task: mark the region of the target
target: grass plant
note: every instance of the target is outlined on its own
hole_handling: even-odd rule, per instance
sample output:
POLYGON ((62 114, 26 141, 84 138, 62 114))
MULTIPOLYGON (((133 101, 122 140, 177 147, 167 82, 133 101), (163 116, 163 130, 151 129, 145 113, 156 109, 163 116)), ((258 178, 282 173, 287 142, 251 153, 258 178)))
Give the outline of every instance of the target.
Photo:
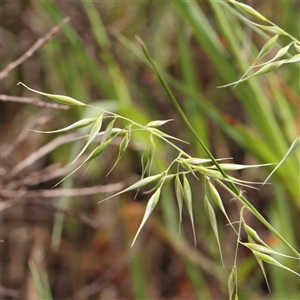
MULTIPOLYGON (((297 76, 299 79, 300 43, 291 24, 285 29, 271 21, 256 9, 233 0, 220 2, 210 1, 201 6, 197 2, 173 1, 167 4, 150 4, 155 16, 168 11, 168 24, 178 24, 178 34, 169 36, 166 28, 160 30, 155 26, 147 28, 150 38, 137 37, 135 42, 129 28, 118 27, 108 30, 98 4, 81 1, 79 4, 89 23, 96 50, 91 55, 84 40, 72 26, 63 27, 63 33, 74 56, 74 60, 67 56, 65 65, 46 63, 56 57, 63 57, 64 49, 55 41, 43 50, 42 57, 46 58, 44 68, 57 73, 61 81, 60 91, 73 97, 41 92, 23 85, 30 90, 64 104, 74 106, 74 114, 70 123, 62 128, 43 132, 47 134, 63 134, 71 130, 79 130, 82 138, 77 145, 72 147, 70 163, 75 164, 82 160, 73 171, 55 185, 64 184, 71 187, 73 174, 92 163, 105 151, 118 147, 115 162, 109 166, 106 174, 111 176, 122 162, 132 144, 138 145, 141 170, 139 180, 120 191, 101 200, 97 203, 132 192, 144 193, 148 200, 140 225, 131 241, 131 246, 138 242, 144 228, 153 220, 153 227, 176 249, 182 254, 182 263, 196 295, 200 298, 213 299, 213 293, 204 277, 207 271, 219 285, 222 295, 228 294, 230 299, 241 299, 258 297, 257 290, 264 279, 273 299, 281 299, 284 289, 287 299, 296 299, 298 290, 299 238, 296 219, 299 214, 299 159, 297 155, 300 144, 298 117, 297 76), (220 89, 213 89, 209 92, 199 85, 199 67, 192 62, 198 49, 211 63, 215 75, 209 84, 220 89), (258 189, 265 189, 270 181, 274 187, 274 196, 269 196, 272 202, 268 212, 261 211, 243 191, 250 190, 253 197, 258 189), (215 253, 206 257, 211 267, 207 266, 202 256, 184 238, 190 234, 185 229, 177 232, 188 215, 195 245, 199 245, 199 228, 206 226, 207 241, 201 241, 201 251, 215 253), (236 163, 220 156, 218 149, 233 142, 246 152, 249 163, 236 163), (227 113, 225 107, 231 98, 235 99, 245 114, 246 122, 227 113), (270 240, 266 240, 248 221, 248 211, 260 222, 268 233, 270 240), (110 100, 114 109, 106 108, 104 100, 99 105, 87 99, 93 84, 96 97, 110 100), (164 51, 178 57, 178 77, 172 67, 170 60, 157 54, 164 51), (135 67, 139 61, 150 88, 135 83, 139 74, 135 67), (161 130, 162 125, 168 129, 175 114, 179 130, 178 135, 161 130), (240 179, 237 174, 251 169, 259 181, 240 179), (154 101, 158 95, 164 100, 168 121, 154 101), (247 287, 246 283, 256 269, 255 260, 262 271, 247 287), (233 198, 238 208, 235 212, 229 211, 226 198, 233 198), (242 248, 254 255, 243 260, 238 259, 242 248), (210 138, 209 123, 215 125, 216 143, 210 138), (229 240, 235 255, 228 255, 225 245, 229 240), (155 212, 158 202, 163 220, 157 220, 155 212), (222 224, 230 225, 233 239, 222 224), (151 44, 155 36, 161 43, 151 44), (288 291, 283 285, 286 281, 290 282, 288 291), (216 255, 220 256, 220 263, 215 263, 216 255), (172 48, 170 44, 174 39, 177 46, 172 48), (199 208, 200 204, 205 212, 206 219, 199 208), (131 54, 130 58, 125 58, 124 52, 131 54), (199 273, 199 264, 205 271, 199 273), (137 105, 133 98, 141 99, 137 105), (155 87, 153 95, 148 92, 155 87), (251 28, 251 37, 247 28, 251 28), (153 115, 158 116, 154 122, 153 115), (201 196, 197 197, 200 188, 201 196)), ((147 285, 148 275, 141 266, 146 259, 141 253, 130 261, 131 277, 135 299, 146 299, 148 294, 147 285)), ((39 4, 46 16, 58 22, 63 15, 52 1, 39 4)), ((53 239, 58 249, 64 224, 64 215, 58 212, 54 227, 53 239)), ((58 80, 52 75, 43 89, 52 91, 58 80)), ((37 287, 42 285, 32 264, 31 268, 37 287)), ((145 9, 144 4, 138 3, 132 10, 145 9)), ((291 12, 292 3, 281 4, 291 12)), ((143 24, 143 19, 137 16, 136 24, 143 24)), ((224 152, 230 154, 231 149, 229 145, 224 152)), ((66 199, 60 203, 67 208, 66 199)))

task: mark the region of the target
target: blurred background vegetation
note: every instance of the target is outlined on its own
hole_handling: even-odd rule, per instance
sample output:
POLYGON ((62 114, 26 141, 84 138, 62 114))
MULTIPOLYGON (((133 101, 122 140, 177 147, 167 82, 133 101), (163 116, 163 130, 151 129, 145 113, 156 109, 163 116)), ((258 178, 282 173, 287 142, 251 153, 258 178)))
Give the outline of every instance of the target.
MULTIPOLYGON (((61 138, 31 132, 26 129, 52 130, 66 126, 84 117, 95 116, 95 112, 89 109, 57 107, 51 108, 9 101, 2 95, 31 98, 37 96, 17 84, 20 80, 33 89, 50 93, 67 95, 84 102, 100 106, 143 124, 159 119, 175 119, 163 127, 167 133, 188 141, 190 145, 178 144, 194 157, 205 157, 203 152, 183 124, 145 58, 134 36, 139 35, 147 46, 198 133, 217 158, 232 157, 235 163, 249 164, 279 162, 299 132, 299 66, 287 65, 271 74, 252 79, 239 85, 236 89, 216 89, 216 87, 237 80, 247 69, 268 39, 267 35, 254 31, 239 20, 234 11, 226 2, 144 1, 93 1, 2 1, 1 50, 1 70, 21 56, 40 38, 67 16, 72 19, 61 30, 22 63, 3 78, 1 84, 1 217, 1 269, 2 299, 114 299, 227 299, 227 280, 233 264, 236 237, 221 214, 217 215, 225 266, 220 261, 216 241, 203 208, 203 182, 190 179, 193 189, 197 244, 195 249, 188 213, 184 211, 181 236, 178 235, 178 213, 173 188, 164 189, 160 203, 142 231, 134 247, 129 247, 140 223, 149 195, 128 193, 99 205, 95 204, 108 195, 137 180, 141 174, 140 157, 148 136, 134 135, 129 149, 113 172, 106 177, 118 154, 118 144, 112 146, 84 172, 80 170, 54 190, 50 188, 71 168, 64 168, 80 150, 81 140, 70 143, 76 136, 66 135, 61 138)), ((246 196, 274 227, 295 247, 299 246, 299 153, 290 157, 272 177, 272 185, 263 186, 260 191, 246 190, 246 196)), ((240 299, 299 299, 299 279, 289 272, 270 266, 266 267, 272 290, 270 295, 255 259, 247 249, 240 248, 238 260, 238 277, 240 299)), ((299 38, 299 1, 246 1, 261 13, 291 34, 299 38)), ((163 171, 176 155, 168 146, 156 140, 155 171, 163 171)), ((246 221, 277 251, 288 252, 251 214, 245 214, 246 221)), ((273 166, 232 174, 246 180, 264 181, 273 166)), ((238 220, 240 205, 227 194, 219 191, 232 221, 238 220)), ((299 264, 283 259, 286 265, 299 272, 299 264)), ((279 44, 284 46, 289 40, 280 37, 279 44)), ((275 50, 267 58, 273 57, 275 50)))

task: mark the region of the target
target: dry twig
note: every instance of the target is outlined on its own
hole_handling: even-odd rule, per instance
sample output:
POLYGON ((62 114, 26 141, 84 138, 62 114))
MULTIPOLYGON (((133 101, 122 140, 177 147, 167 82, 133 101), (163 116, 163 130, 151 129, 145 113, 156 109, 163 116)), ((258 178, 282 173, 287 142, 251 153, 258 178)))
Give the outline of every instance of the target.
POLYGON ((31 104, 42 108, 46 107, 44 108, 64 109, 65 110, 69 108, 69 106, 57 104, 58 103, 48 103, 41 100, 37 98, 23 97, 11 96, 2 94, 1 96, 0 94, 0 100, 1 100, 5 102, 16 102, 26 104, 31 104))
POLYGON ((27 137, 30 132, 30 128, 31 129, 37 125, 42 125, 48 122, 51 118, 52 117, 46 116, 42 116, 37 118, 37 115, 35 115, 33 119, 34 120, 29 121, 23 129, 10 145, 2 151, 1 150, 0 156, 2 159, 7 157, 24 141, 27 137))
POLYGON ((1 198, 15 198, 13 199, 20 198, 24 199, 33 198, 37 198, 41 197, 45 198, 62 197, 60 196, 70 197, 83 196, 96 194, 101 193, 114 193, 120 191, 124 186, 124 182, 118 182, 120 183, 109 184, 102 186, 95 186, 83 188, 73 189, 61 189, 39 190, 32 190, 28 191, 24 190, 15 191, 3 189, 0 192, 1 198))
POLYGON ((58 205, 51 203, 41 201, 35 198, 31 199, 22 199, 18 198, 20 199, 13 199, 3 202, 2 203, 1 207, 1 211, 3 211, 11 207, 13 207, 20 204, 24 205, 33 206, 37 208, 49 210, 55 212, 59 212, 77 219, 83 224, 91 228, 95 229, 95 230, 100 228, 100 224, 97 221, 93 220, 88 216, 82 213, 79 213, 72 209, 68 208, 63 208, 58 205))
POLYGON ((66 135, 60 136, 54 139, 50 142, 36 151, 31 154, 23 160, 16 165, 11 171, 7 173, 5 177, 8 180, 12 179, 15 175, 19 174, 22 170, 33 164, 33 163, 61 145, 69 142, 73 141, 76 134, 72 133, 66 135))
POLYGON ((70 21, 70 17, 67 17, 63 19, 61 23, 51 29, 46 35, 41 38, 39 38, 33 46, 29 49, 20 57, 15 61, 9 64, 5 69, 0 72, 0 81, 7 76, 10 72, 27 59, 35 52, 45 43, 52 38, 52 36, 58 32, 64 24, 65 24, 70 21))

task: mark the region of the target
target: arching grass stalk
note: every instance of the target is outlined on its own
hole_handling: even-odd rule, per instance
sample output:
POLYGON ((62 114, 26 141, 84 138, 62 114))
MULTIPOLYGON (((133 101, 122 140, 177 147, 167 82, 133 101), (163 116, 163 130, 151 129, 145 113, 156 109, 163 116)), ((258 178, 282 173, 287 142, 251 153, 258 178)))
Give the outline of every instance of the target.
MULTIPOLYGON (((223 177, 225 179, 229 179, 228 175, 226 174, 212 154, 203 142, 190 122, 181 107, 164 79, 155 63, 151 57, 148 50, 146 46, 140 37, 136 36, 136 39, 140 44, 146 57, 153 68, 159 80, 167 93, 173 104, 176 109, 182 118, 187 127, 188 127, 212 162, 223 177)), ((240 200, 255 217, 259 220, 277 237, 298 257, 300 257, 300 255, 296 249, 266 220, 246 198, 242 195, 241 195, 240 191, 232 181, 228 181, 229 188, 218 179, 218 183, 235 197, 240 200)))

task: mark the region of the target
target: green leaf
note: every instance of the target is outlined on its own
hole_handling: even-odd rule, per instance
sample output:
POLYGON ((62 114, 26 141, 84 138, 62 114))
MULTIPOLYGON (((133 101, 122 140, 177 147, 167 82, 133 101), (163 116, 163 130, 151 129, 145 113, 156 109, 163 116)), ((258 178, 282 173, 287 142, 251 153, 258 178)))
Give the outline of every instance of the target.
POLYGON ((204 205, 206 213, 209 218, 210 223, 212 227, 214 234, 216 238, 219 250, 220 256, 222 263, 222 264, 224 268, 224 263, 222 255, 222 251, 220 242, 219 237, 218 231, 217 222, 216 218, 215 213, 212 206, 209 201, 207 195, 205 195, 204 200, 204 205))
POLYGON ((19 82, 18 85, 20 84, 24 86, 26 88, 31 91, 42 95, 57 101, 64 104, 69 105, 86 106, 87 106, 86 104, 79 101, 70 97, 62 95, 57 95, 45 93, 38 91, 35 90, 28 87, 23 83, 21 82, 19 82))
POLYGON ((149 217, 157 204, 160 196, 161 188, 158 188, 154 194, 152 195, 147 204, 143 219, 133 241, 131 245, 131 247, 133 246, 142 228, 149 217))
POLYGON ((94 139, 97 135, 102 126, 103 114, 100 114, 96 121, 95 122, 92 128, 87 142, 83 149, 81 151, 74 160, 73 160, 71 164, 73 164, 83 153, 90 144, 94 139))
POLYGON ((274 173, 288 157, 290 155, 300 147, 300 136, 298 136, 294 141, 287 152, 283 158, 278 164, 276 167, 270 174, 266 179, 264 182, 265 185, 266 183, 274 173))
POLYGON ((190 185, 184 173, 183 178, 183 198, 187 207, 188 212, 190 217, 193 233, 195 246, 196 246, 196 238, 194 222, 193 214, 192 199, 192 195, 190 185))
POLYGON ((68 126, 64 128, 52 131, 46 131, 30 130, 39 133, 48 133, 46 134, 53 133, 59 133, 71 130, 82 128, 87 126, 93 123, 94 123, 97 118, 87 118, 76 122, 71 125, 68 126))

